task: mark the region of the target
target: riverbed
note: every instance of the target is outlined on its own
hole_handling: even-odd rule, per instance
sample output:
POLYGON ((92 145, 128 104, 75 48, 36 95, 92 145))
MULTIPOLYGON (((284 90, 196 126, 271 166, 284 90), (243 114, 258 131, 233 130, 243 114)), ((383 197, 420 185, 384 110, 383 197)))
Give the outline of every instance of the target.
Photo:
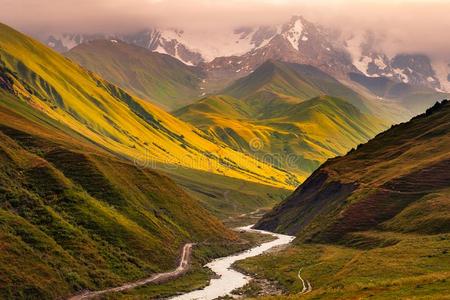
POLYGON ((245 285, 252 279, 250 277, 235 270, 231 269, 232 264, 237 261, 259 255, 273 248, 291 243, 294 237, 261 230, 252 229, 253 224, 249 226, 238 228, 238 230, 270 235, 276 238, 275 239, 240 253, 216 259, 204 266, 209 268, 220 277, 211 280, 208 286, 202 289, 194 291, 171 298, 173 300, 192 300, 196 299, 201 300, 211 300, 221 296, 229 295, 232 291, 245 285))

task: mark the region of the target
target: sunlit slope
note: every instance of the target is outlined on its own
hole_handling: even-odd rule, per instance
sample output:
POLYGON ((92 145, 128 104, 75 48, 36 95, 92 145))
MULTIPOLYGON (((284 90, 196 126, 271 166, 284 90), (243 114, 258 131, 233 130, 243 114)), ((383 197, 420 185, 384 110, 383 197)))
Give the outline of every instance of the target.
POLYGON ((164 108, 171 110, 189 104, 199 96, 200 92, 199 86, 201 74, 196 68, 188 66, 168 55, 152 52, 144 48, 128 44, 115 40, 98 40, 81 44, 64 54, 64 55, 77 62, 88 69, 100 74, 103 78, 129 91, 131 91, 141 98, 152 101, 164 108))
MULTIPOLYGON (((366 112, 368 108, 364 98, 350 88, 344 85, 328 74, 312 66, 278 61, 269 60, 262 65, 249 75, 237 81, 223 91, 223 93, 237 98, 244 99, 256 107, 267 106, 267 102, 274 101, 281 103, 284 101, 289 101, 300 102, 315 97, 323 95, 329 95, 344 99, 355 106, 362 111, 366 112)), ((262 114, 267 113, 263 109, 262 114)))
POLYGON ((33 107, 42 111, 47 115, 108 150, 151 167, 153 161, 187 167, 271 185, 285 187, 295 180, 292 175, 257 161, 246 155, 230 149, 223 144, 210 140, 200 131, 149 103, 130 95, 119 88, 107 82, 39 43, 4 25, 0 25, 0 52, 2 68, 13 83, 13 92, 33 107))
MULTIPOLYGON (((140 168, 107 152, 69 128, 52 119, 3 90, 9 85, 0 76, 0 190, 0 299, 61 299, 85 289, 101 289, 147 276, 151 273, 171 269, 176 266, 180 247, 189 241, 225 242, 235 240, 235 236, 171 180, 157 172, 140 168)), ((212 245, 208 255, 214 255, 215 249, 212 245)))
POLYGON ((257 226, 261 228, 298 235, 303 241, 364 243, 367 237, 354 235, 358 231, 374 230, 421 233, 448 233, 450 229, 449 199, 450 173, 450 101, 444 101, 435 105, 424 113, 407 122, 392 127, 346 155, 329 160, 315 172, 289 197, 261 220, 257 226))
POLYGON ((328 158, 343 154, 353 147, 368 140, 384 128, 384 124, 378 119, 368 114, 363 114, 353 105, 338 98, 326 96, 319 97, 299 103, 286 104, 282 111, 274 109, 270 118, 258 118, 258 109, 244 101, 228 96, 211 96, 179 110, 175 114, 184 120, 193 124, 216 139, 227 143, 230 147, 271 163, 275 166, 291 170, 304 179, 328 158))

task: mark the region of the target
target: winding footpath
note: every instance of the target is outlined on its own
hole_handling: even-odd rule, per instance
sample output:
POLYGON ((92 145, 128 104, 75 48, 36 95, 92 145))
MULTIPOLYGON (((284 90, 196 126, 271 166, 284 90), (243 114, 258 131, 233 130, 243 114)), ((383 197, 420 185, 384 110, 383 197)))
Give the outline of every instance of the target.
POLYGON ((80 300, 91 299, 107 293, 119 292, 131 289, 151 283, 162 283, 179 277, 188 271, 190 264, 190 260, 192 251, 193 243, 186 243, 182 249, 181 258, 178 266, 175 270, 168 272, 155 274, 150 277, 131 282, 118 287, 111 288, 99 291, 88 291, 78 295, 68 298, 68 300, 80 300))
POLYGON ((312 291, 312 287, 309 281, 301 277, 301 272, 303 268, 300 268, 300 269, 297 274, 299 279, 300 279, 303 285, 303 289, 302 290, 299 294, 300 295, 306 294, 312 291))

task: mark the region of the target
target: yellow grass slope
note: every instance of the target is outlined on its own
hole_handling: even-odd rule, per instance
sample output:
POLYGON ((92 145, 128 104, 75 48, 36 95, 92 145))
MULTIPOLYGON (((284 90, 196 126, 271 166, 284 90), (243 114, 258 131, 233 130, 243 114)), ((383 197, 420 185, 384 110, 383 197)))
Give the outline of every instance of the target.
POLYGON ((295 175, 274 168, 207 138, 203 133, 192 126, 174 117, 151 104, 129 94, 79 66, 43 45, 5 25, 0 24, 0 65, 13 83, 14 93, 33 107, 38 109, 99 145, 121 156, 152 166, 152 162, 163 163, 207 171, 241 179, 282 187, 289 187, 289 182, 295 181, 295 175))

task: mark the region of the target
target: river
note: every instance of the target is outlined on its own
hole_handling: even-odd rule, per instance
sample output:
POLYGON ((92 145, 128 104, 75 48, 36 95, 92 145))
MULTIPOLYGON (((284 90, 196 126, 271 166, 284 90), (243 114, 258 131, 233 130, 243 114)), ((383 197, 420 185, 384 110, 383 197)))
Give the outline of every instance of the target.
POLYGON ((211 279, 209 285, 202 289, 194 291, 171 298, 173 300, 192 300, 196 299, 201 300, 211 300, 221 296, 229 295, 233 290, 242 287, 250 281, 251 277, 245 275, 235 270, 231 269, 232 264, 237 261, 259 255, 277 246, 289 244, 294 238, 294 237, 261 230, 252 229, 252 225, 246 227, 238 228, 238 230, 242 230, 252 232, 271 235, 277 239, 265 243, 240 253, 216 259, 206 265, 210 269, 220 277, 216 279, 211 279))

